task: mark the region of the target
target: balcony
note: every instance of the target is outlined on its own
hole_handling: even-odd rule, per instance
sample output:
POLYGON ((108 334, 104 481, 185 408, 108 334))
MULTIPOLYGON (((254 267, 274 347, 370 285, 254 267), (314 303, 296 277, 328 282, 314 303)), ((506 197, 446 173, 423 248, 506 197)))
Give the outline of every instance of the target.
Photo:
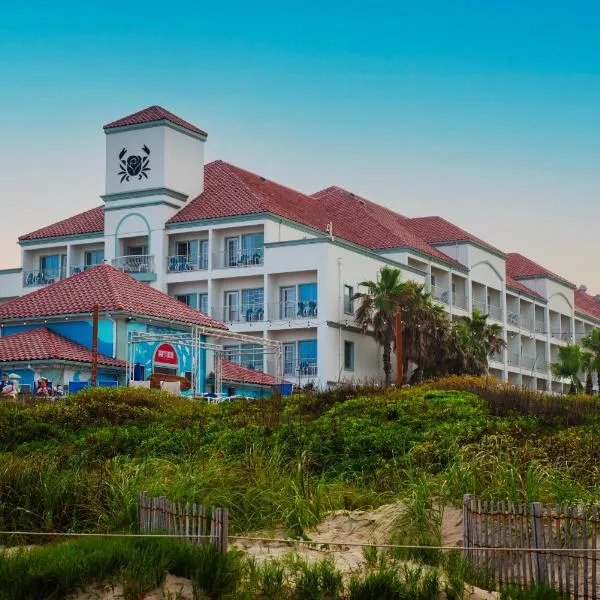
POLYGON ((49 285, 66 277, 66 269, 62 268, 52 269, 29 271, 23 271, 23 287, 34 287, 38 286, 49 285))
POLYGON ((237 268, 257 266, 264 264, 264 248, 254 248, 235 252, 227 251, 215 253, 214 258, 214 268, 237 268))
POLYGON ((548 364, 545 359, 539 358, 538 358, 536 363, 535 366, 535 370, 539 372, 546 373, 548 369, 548 364))
POLYGON ((112 266, 126 273, 130 274, 143 281, 151 281, 156 279, 154 264, 154 255, 127 255, 125 256, 118 257, 112 260, 112 266))
POLYGON ((497 321, 502 321, 502 314, 503 314, 501 306, 492 304, 489 304, 487 309, 487 313, 489 317, 497 321))
POLYGON ((491 362, 500 363, 504 364, 504 356, 503 352, 500 352, 496 353, 496 352, 489 356, 489 361, 491 362))
POLYGON ((310 318, 316 318, 318 315, 317 301, 309 300, 311 301, 283 302, 274 303, 269 305, 269 319, 273 320, 277 319, 282 320, 305 319, 310 318))
POLYGON ((534 330, 534 319, 530 317, 526 317, 524 316, 522 317, 521 318, 521 325, 523 329, 533 332, 534 330))
POLYGON ((475 299, 473 299, 472 306, 473 306, 473 310, 477 309, 480 313, 484 314, 487 314, 487 306, 486 302, 481 300, 475 299))
POLYGON ((525 355, 521 357, 521 366, 525 369, 530 371, 534 369, 536 362, 536 358, 537 357, 525 355))
POLYGON ((446 289, 436 285, 431 285, 431 294, 434 299, 445 304, 449 304, 450 292, 446 289))
POLYGON ((169 273, 180 272, 186 272, 204 270, 208 270, 208 254, 203 254, 196 256, 176 255, 167 257, 167 270, 169 273))
POLYGON ((242 323, 261 322, 265 320, 265 313, 263 305, 233 306, 212 307, 211 313, 213 317, 224 322, 235 323, 242 323))
POLYGON ((536 319, 535 322, 535 332, 541 334, 545 334, 546 332, 546 327, 544 322, 545 321, 536 319))
POLYGON ((520 317, 518 313, 513 312, 509 311, 507 314, 507 324, 512 326, 515 327, 519 327, 520 325, 520 317))
POLYGON ((301 379, 303 377, 313 377, 317 375, 317 358, 308 358, 306 359, 302 359, 298 361, 292 360, 284 360, 284 376, 295 376, 301 379))
POLYGON ((520 363, 520 357, 518 353, 508 353, 507 361, 509 366, 518 367, 520 363))
POLYGON ((467 311, 468 304, 468 300, 466 295, 457 293, 452 293, 452 302, 453 306, 467 311))

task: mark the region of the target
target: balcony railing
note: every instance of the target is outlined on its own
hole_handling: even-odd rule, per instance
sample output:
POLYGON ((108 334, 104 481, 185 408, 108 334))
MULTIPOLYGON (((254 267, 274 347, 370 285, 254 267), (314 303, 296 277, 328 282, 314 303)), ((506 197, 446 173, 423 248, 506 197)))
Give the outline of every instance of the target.
POLYGON ((535 332, 545 334, 546 332, 546 327, 544 322, 545 321, 536 319, 535 322, 535 332))
POLYGON ((467 311, 468 301, 467 296, 463 294, 457 293, 452 293, 452 304, 456 307, 467 311))
POLYGON ((507 314, 507 324, 515 327, 519 327, 520 325, 520 318, 519 314, 514 312, 508 311, 507 314))
POLYGON ((504 356, 503 352, 498 352, 500 353, 493 353, 493 354, 489 356, 489 361, 492 362, 500 363, 504 363, 504 356))
POLYGON ((487 313, 489 317, 493 319, 498 321, 502 321, 502 307, 497 305, 491 304, 488 305, 487 313))
POLYGON ((521 366, 526 369, 529 370, 533 370, 536 363, 536 357, 530 356, 522 356, 521 359, 521 366))
POLYGON ((478 299, 473 299, 472 303, 473 309, 477 309, 480 313, 485 314, 487 314, 487 305, 485 301, 477 300, 478 299))
POLYGON ((112 265, 116 268, 127 273, 154 273, 154 255, 129 255, 118 257, 112 260, 112 265))
POLYGON ((521 324, 522 328, 528 331, 534 331, 534 319, 530 317, 523 316, 522 318, 521 316, 521 324))
POLYGON ((538 358, 536 363, 535 365, 535 369, 536 371, 545 373, 548 369, 548 364, 545 359, 539 358, 538 358))
POLYGON ((293 360, 284 360, 284 375, 291 376, 295 376, 299 378, 306 377, 313 377, 317 375, 317 358, 307 358, 309 359, 293 360))
POLYGON ((212 317, 225 322, 259 322, 265 320, 265 314, 264 305, 260 304, 256 305, 228 306, 212 307, 212 317))
POLYGON ((442 287, 435 285, 431 285, 431 293, 432 297, 442 303, 449 304, 450 294, 449 290, 442 287))
POLYGON ((214 268, 227 268, 250 267, 264 264, 264 248, 255 248, 233 252, 227 251, 215 253, 214 258, 214 268))
POLYGON ((317 302, 313 300, 308 301, 284 302, 273 303, 269 305, 269 319, 275 320, 276 319, 284 320, 301 319, 314 318, 318 316, 318 309, 317 302))
POLYGON ((208 254, 206 253, 195 256, 193 255, 189 256, 181 255, 169 256, 167 259, 167 268, 168 272, 183 272, 203 270, 208 270, 208 254))
POLYGON ((507 361, 509 365, 514 366, 519 366, 520 362, 520 360, 519 362, 520 357, 518 353, 508 353, 507 361))
POLYGON ((75 266, 71 266, 69 272, 70 270, 70 275, 75 275, 81 273, 81 272, 93 267, 98 266, 105 263, 98 263, 96 264, 91 265, 75 266))
POLYGON ((29 271, 23 271, 23 287, 30 287, 48 285, 65 278, 66 274, 66 269, 62 268, 52 269, 29 271))

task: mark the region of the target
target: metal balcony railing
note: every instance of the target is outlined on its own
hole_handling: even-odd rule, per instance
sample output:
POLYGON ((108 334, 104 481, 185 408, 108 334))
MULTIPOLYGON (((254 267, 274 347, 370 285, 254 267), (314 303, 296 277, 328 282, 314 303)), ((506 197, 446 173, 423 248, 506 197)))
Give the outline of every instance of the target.
POLYGON ((299 378, 316 376, 318 371, 316 358, 307 358, 309 359, 293 360, 284 360, 284 375, 291 376, 295 376, 299 378))
POLYGON ((308 301, 284 302, 273 303, 269 305, 269 319, 273 320, 277 319, 282 320, 316 318, 318 315, 318 309, 317 302, 313 300, 308 301))
POLYGON ((526 369, 529 370, 533 370, 536 363, 536 357, 532 356, 528 356, 526 355, 521 357, 521 366, 526 369))
POLYGON ((208 270, 208 253, 204 253, 199 255, 191 255, 187 256, 183 255, 179 255, 169 256, 167 259, 167 272, 183 272, 203 270, 208 270))
POLYGON ((479 312, 483 314, 487 314, 487 305, 485 301, 477 300, 478 299, 473 299, 472 304, 473 309, 477 309, 479 312))
POLYGON ((489 361, 492 362, 500 363, 504 364, 504 356, 503 352, 498 352, 500 353, 493 353, 493 354, 489 356, 489 361))
POLYGON ((128 255, 124 256, 118 257, 112 260, 112 265, 116 268, 127 273, 154 273, 154 255, 128 255))
POLYGON ((435 285, 431 285, 431 293, 432 297, 442 303, 449 304, 450 296, 450 291, 442 287, 435 285))
POLYGON ((538 333, 545 334, 546 332, 546 327, 544 322, 545 321, 536 319, 535 322, 535 332, 538 333))
POLYGON ((225 322, 259 322, 265 320, 265 314, 264 305, 260 304, 255 305, 227 306, 212 307, 212 317, 225 322))
POLYGON ((524 316, 522 317, 521 318, 521 327, 526 330, 529 331, 534 331, 534 319, 530 317, 526 317, 524 316))
POLYGON ((507 314, 507 324, 515 327, 519 327, 520 325, 520 318, 519 314, 514 312, 508 311, 507 314))
POLYGON ((62 268, 52 269, 28 271, 23 271, 23 287, 30 287, 48 285, 65 278, 66 276, 66 269, 62 268))
POLYGON ((536 363, 535 366, 535 370, 539 372, 547 372, 548 368, 548 364, 546 360, 542 358, 538 358, 536 363))
POLYGON ((519 366, 520 362, 520 357, 518 353, 508 353, 507 361, 509 365, 514 366, 519 366))
POLYGON ((493 319, 498 321, 502 321, 502 307, 497 305, 491 304, 488 305, 487 313, 489 317, 493 319))
POLYGON ((452 304, 456 307, 467 311, 468 301, 467 296, 463 294, 457 293, 452 293, 452 304))
POLYGON ((264 248, 255 248, 234 252, 227 251, 221 252, 214 253, 214 268, 233 268, 257 266, 264 264, 264 248))

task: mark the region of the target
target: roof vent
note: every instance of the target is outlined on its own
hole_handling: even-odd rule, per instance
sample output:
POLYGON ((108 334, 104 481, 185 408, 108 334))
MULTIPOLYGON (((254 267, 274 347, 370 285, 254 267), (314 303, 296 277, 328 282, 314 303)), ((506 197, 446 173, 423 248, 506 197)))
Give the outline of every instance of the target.
POLYGON ((263 180, 263 182, 266 181, 266 178, 262 177, 264 176, 259 176, 262 182, 263 180))
POLYGON ((327 225, 326 230, 329 235, 332 240, 333 238, 333 223, 331 222, 330 221, 327 225))
POLYGON ((600 304, 600 294, 597 294, 595 297, 595 301, 600 304))
POLYGON ((582 284, 578 287, 578 291, 586 293, 588 289, 587 286, 582 284))

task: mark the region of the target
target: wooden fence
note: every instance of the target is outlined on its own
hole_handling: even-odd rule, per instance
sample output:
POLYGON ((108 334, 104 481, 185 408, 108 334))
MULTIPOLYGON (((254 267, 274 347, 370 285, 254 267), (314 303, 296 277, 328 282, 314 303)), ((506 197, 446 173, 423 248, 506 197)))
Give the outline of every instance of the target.
POLYGON ((167 497, 150 497, 147 492, 141 492, 139 500, 139 528, 141 533, 161 533, 178 536, 194 543, 212 543, 223 552, 227 552, 228 536, 228 508, 223 508, 202 506, 195 503, 171 502, 167 497))
POLYGON ((589 599, 599 599, 597 547, 600 509, 596 506, 574 505, 544 505, 540 503, 484 502, 466 495, 464 499, 463 516, 463 544, 466 556, 473 567, 490 571, 500 586, 510 583, 525 586, 540 583, 551 585, 574 598, 589 599))

